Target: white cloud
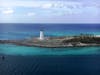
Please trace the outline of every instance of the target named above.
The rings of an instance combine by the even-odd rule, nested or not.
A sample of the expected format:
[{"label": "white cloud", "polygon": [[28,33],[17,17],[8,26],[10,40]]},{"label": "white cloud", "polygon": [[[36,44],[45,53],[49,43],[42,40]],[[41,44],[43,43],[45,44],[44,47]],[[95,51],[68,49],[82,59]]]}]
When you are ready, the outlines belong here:
[{"label": "white cloud", "polygon": [[27,12],[27,16],[35,16],[37,14],[33,12],[29,12],[28,14]]},{"label": "white cloud", "polygon": [[[0,6],[5,7],[15,7],[19,6],[26,7],[41,7],[41,6],[45,8],[49,8],[53,6],[56,7],[62,7],[71,5],[75,6],[73,5],[78,5],[87,4],[83,2],[81,2],[75,1],[77,2],[73,1],[8,1],[10,2],[6,1],[2,1],[1,3],[0,1]],[[90,3],[86,5],[90,5],[94,4],[95,5],[93,2]],[[99,6],[99,3],[96,3],[96,5],[98,4]]]},{"label": "white cloud", "polygon": [[42,8],[47,9],[52,8],[53,7],[53,3],[45,3],[47,4],[43,4],[42,7]]},{"label": "white cloud", "polygon": [[3,9],[1,10],[2,14],[9,15],[13,14],[14,12],[15,11],[11,8],[6,8],[8,9]]},{"label": "white cloud", "polygon": [[[61,14],[77,14],[85,12],[85,11],[89,12],[90,11],[91,14],[92,12],[90,10],[92,10],[92,7],[94,9],[98,9],[99,7],[98,8],[98,3],[96,4],[92,2],[91,1],[88,5],[86,2],[76,1],[77,2],[73,1],[14,1],[8,2],[2,1],[2,4],[1,2],[0,7],[9,7],[13,8],[16,7],[14,8],[19,7],[32,8],[32,9],[36,8],[38,11],[38,8],[43,9],[43,10],[37,12],[42,12],[46,13],[46,9],[48,11],[49,10],[53,12],[57,12]],[[4,12],[2,13],[7,14],[11,14],[15,12],[11,9],[7,9],[2,11]],[[34,16],[36,14],[34,13],[29,13],[26,15],[30,16]],[[90,8],[88,8],[89,6]],[[94,12],[96,11],[92,11]],[[97,10],[96,12],[98,12]],[[51,12],[50,14],[52,14]]]},{"label": "white cloud", "polygon": [[53,8],[52,9],[56,8],[57,10],[57,8],[60,9],[58,8],[63,9],[68,9],[66,8],[72,9],[76,9],[83,10],[79,8],[84,8],[89,6],[96,7],[100,7],[100,3],[95,1],[96,0],[93,0],[88,2],[85,0],[84,2],[83,0],[81,1],[75,0],[77,1],[72,0],[64,1],[63,0],[61,1],[57,0],[59,1],[55,0],[54,1],[52,0],[53,1],[46,0],[48,1],[42,0],[23,0],[25,1],[21,0],[16,0],[12,1],[14,0],[8,1],[6,0],[2,1],[4,0],[0,1],[0,7],[12,7],[10,8],[15,7],[24,7],[28,8],[26,7],[35,8],[49,9]]},{"label": "white cloud", "polygon": [[[16,11],[15,15],[13,16],[17,15],[16,16],[19,18],[23,17],[23,20],[25,16],[25,19],[31,20],[27,18],[32,18],[32,22],[33,22],[33,18],[38,20],[39,19],[41,18],[46,19],[50,18],[49,22],[50,21],[54,21],[57,19],[53,19],[53,17],[59,19],[58,17],[62,17],[61,18],[61,20],[65,20],[65,22],[68,18],[68,20],[70,19],[74,21],[75,20],[77,19],[75,18],[79,18],[78,22],[79,21],[82,21],[84,18],[84,20],[86,19],[88,21],[87,19],[91,19],[98,18],[100,14],[100,2],[94,3],[96,2],[88,1],[88,2],[85,0],[86,1],[72,0],[65,0],[67,1],[63,0],[17,0],[7,1],[9,0],[3,1],[4,0],[0,1],[0,11],[3,13],[1,14],[0,15],[4,14],[3,17],[6,13],[6,15],[10,15],[14,13],[14,10],[12,9],[13,7]],[[4,17],[8,17],[10,16],[6,16]],[[60,23],[60,20],[59,21]]]}]

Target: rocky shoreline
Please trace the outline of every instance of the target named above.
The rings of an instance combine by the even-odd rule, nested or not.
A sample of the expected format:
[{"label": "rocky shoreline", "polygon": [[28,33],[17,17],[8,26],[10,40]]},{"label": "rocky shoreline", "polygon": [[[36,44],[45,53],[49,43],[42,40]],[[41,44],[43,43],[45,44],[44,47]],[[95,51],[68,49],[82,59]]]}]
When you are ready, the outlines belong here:
[{"label": "rocky shoreline", "polygon": [[75,41],[78,40],[74,37],[57,37],[47,38],[44,40],[39,40],[39,39],[35,37],[35,38],[20,40],[0,40],[0,44],[11,44],[23,46],[36,47],[52,48],[58,48],[71,47],[82,47],[95,46],[100,46],[100,43],[94,43],[96,42],[92,43],[87,43],[86,41],[86,43],[79,41]]}]

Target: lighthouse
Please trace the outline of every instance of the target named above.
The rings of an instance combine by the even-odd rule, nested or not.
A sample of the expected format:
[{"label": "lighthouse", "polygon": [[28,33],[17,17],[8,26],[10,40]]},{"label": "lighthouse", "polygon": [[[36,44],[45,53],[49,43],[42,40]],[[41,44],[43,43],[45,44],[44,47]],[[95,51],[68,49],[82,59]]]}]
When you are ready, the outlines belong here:
[{"label": "lighthouse", "polygon": [[40,35],[39,39],[42,40],[44,40],[44,34],[43,30],[40,30]]}]

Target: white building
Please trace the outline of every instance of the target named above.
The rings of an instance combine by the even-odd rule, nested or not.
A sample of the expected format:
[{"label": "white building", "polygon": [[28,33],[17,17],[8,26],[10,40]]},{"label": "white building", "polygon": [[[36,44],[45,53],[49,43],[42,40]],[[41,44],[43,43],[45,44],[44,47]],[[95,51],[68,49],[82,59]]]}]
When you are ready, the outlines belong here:
[{"label": "white building", "polygon": [[40,30],[40,35],[39,39],[42,40],[44,40],[44,34],[43,30]]}]

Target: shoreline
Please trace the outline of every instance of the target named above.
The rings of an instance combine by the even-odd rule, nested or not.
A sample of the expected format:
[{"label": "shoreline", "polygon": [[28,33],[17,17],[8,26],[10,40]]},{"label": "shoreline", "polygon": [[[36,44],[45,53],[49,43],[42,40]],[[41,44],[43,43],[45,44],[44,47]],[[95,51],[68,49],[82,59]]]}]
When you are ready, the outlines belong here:
[{"label": "shoreline", "polygon": [[[30,38],[31,39],[17,40],[0,40],[0,44],[12,44],[22,46],[35,47],[51,48],[60,48],[73,47],[85,47],[96,46],[100,46],[100,42],[99,44],[95,43],[83,43],[79,41],[77,42],[75,37],[71,36],[72,37],[64,36],[62,37],[49,37],[44,39],[46,40],[39,40],[38,37]],[[100,37],[98,36],[93,37],[97,39],[99,38],[100,40]],[[78,36],[78,40],[79,38],[81,36]],[[93,38],[92,36],[90,39]],[[74,39],[75,41],[76,42],[73,41]]]}]

